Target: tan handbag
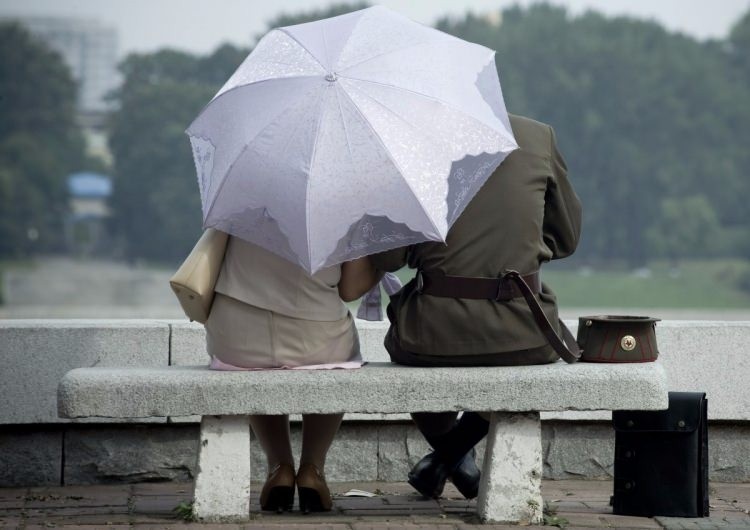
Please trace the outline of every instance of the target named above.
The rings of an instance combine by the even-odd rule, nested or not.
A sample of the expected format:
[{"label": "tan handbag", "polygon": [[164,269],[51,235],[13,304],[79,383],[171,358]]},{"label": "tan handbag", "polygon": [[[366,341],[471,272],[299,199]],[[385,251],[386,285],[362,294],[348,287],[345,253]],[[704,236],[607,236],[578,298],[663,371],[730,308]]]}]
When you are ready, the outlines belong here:
[{"label": "tan handbag", "polygon": [[170,285],[177,297],[179,302],[189,320],[205,323],[209,315],[215,292],[215,287],[225,254],[228,238],[228,234],[209,227],[203,234],[189,255],[170,280]]}]

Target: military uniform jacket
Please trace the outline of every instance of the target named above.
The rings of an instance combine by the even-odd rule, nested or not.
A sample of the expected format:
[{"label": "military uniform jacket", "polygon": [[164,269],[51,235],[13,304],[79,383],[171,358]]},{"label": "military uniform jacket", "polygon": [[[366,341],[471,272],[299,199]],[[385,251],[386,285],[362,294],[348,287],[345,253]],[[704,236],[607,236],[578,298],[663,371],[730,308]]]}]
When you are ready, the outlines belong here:
[{"label": "military uniform jacket", "polygon": [[[380,270],[395,271],[407,264],[411,268],[462,276],[497,277],[510,268],[526,275],[539,270],[542,263],[570,255],[578,245],[581,223],[581,204],[567,178],[567,168],[557,148],[554,132],[550,126],[523,117],[511,115],[510,121],[519,149],[511,153],[490,177],[451,228],[444,243],[427,242],[370,256],[373,263]],[[558,358],[537,327],[526,301],[522,297],[506,302],[436,297],[416,292],[416,280],[411,280],[392,298],[387,312],[400,349],[427,357],[495,355],[526,350],[543,351],[552,360]],[[546,287],[537,297],[550,322],[557,323],[558,319],[555,296]]]}]

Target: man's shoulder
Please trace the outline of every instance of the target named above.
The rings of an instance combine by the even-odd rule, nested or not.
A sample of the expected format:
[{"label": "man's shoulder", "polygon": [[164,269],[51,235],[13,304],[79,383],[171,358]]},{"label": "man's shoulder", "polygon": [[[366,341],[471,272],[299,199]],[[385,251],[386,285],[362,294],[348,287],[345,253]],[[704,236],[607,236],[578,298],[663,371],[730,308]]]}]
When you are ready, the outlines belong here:
[{"label": "man's shoulder", "polygon": [[551,127],[547,124],[538,121],[524,116],[509,114],[510,124],[517,142],[522,149],[536,151],[540,150],[546,153],[549,149],[551,138]]},{"label": "man's shoulder", "polygon": [[516,126],[517,127],[525,129],[533,130],[546,131],[551,127],[547,124],[528,117],[509,113],[508,115],[510,120],[511,126],[515,131]]}]

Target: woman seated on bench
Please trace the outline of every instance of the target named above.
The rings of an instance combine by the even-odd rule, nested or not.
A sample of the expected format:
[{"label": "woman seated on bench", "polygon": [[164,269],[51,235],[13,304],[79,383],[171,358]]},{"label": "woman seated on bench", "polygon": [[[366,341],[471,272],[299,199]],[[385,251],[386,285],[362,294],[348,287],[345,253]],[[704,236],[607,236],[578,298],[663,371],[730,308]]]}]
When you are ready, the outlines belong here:
[{"label": "woman seated on bench", "polygon": [[[311,276],[303,269],[257,246],[230,236],[224,262],[216,286],[216,294],[206,326],[207,346],[212,368],[220,370],[357,368],[362,364],[358,337],[353,318],[343,301],[356,300],[380,279],[368,260],[363,258],[324,269]],[[330,510],[333,502],[323,474],[326,455],[342,420],[343,414],[305,414],[303,418],[302,448],[299,468],[295,476],[288,415],[256,415],[250,417],[250,423],[267,457],[269,474],[261,493],[260,501],[262,510],[289,511],[293,506],[295,481],[299,492],[300,509],[304,512]]]}]

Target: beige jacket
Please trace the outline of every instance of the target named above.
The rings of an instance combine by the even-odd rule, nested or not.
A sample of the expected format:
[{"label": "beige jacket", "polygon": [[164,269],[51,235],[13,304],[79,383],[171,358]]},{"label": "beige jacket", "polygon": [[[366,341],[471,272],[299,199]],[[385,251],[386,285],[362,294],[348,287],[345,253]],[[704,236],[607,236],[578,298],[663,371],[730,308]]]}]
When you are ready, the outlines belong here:
[{"label": "beige jacket", "polygon": [[294,318],[317,321],[336,321],[346,317],[348,310],[339,297],[337,286],[341,276],[341,269],[339,265],[323,269],[311,277],[304,269],[257,246],[234,237],[230,237],[224,262],[215,289],[218,292],[253,306],[265,309]]}]

